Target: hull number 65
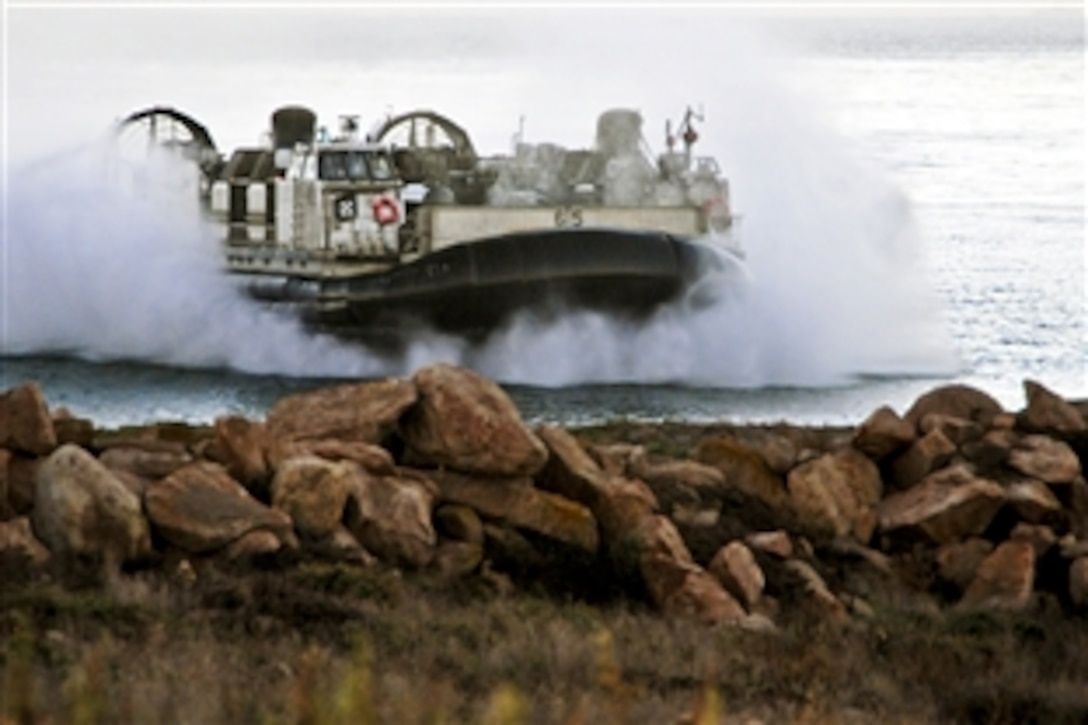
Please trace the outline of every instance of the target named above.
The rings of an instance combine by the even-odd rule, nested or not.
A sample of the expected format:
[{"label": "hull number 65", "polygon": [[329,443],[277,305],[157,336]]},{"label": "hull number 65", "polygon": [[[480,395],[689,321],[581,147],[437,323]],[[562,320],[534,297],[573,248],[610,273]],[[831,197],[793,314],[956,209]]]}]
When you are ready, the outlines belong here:
[{"label": "hull number 65", "polygon": [[556,209],[555,214],[555,226],[561,228],[581,227],[583,224],[583,210],[578,207],[561,207]]}]

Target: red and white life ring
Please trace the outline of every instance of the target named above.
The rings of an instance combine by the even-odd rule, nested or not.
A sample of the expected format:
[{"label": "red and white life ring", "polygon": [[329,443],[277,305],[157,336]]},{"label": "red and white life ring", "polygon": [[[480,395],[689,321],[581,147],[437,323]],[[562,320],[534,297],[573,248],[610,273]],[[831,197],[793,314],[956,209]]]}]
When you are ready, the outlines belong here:
[{"label": "red and white life ring", "polygon": [[400,210],[396,201],[388,196],[379,196],[373,202],[373,215],[376,222],[383,226],[396,223],[399,219],[400,215]]}]

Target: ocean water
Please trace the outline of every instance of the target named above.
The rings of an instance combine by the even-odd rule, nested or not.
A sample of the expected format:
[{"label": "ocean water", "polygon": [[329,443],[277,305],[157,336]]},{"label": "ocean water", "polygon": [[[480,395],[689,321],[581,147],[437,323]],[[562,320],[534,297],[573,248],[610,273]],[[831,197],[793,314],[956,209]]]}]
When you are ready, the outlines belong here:
[{"label": "ocean water", "polygon": [[[1085,105],[1083,16],[1076,12],[978,11],[930,16],[868,12],[758,17],[736,10],[434,11],[423,24],[393,10],[114,9],[9,9],[6,27],[7,102],[0,313],[0,389],[29,378],[41,381],[49,401],[108,424],[167,419],[209,421],[229,411],[259,417],[279,395],[335,381],[406,374],[436,360],[462,363],[504,382],[528,418],[578,424],[615,418],[855,423],[883,403],[903,411],[919,393],[941,383],[964,382],[985,388],[1013,410],[1022,404],[1021,382],[1030,377],[1069,397],[1088,397],[1085,214]],[[519,127],[527,141],[591,145],[596,114],[609,107],[639,108],[648,145],[661,149],[665,119],[677,120],[689,104],[703,113],[701,151],[716,156],[730,178],[749,278],[708,311],[674,305],[637,330],[594,315],[577,315],[546,327],[520,319],[478,348],[441,336],[420,337],[398,358],[317,336],[240,296],[216,267],[215,242],[166,167],[139,166],[139,194],[108,182],[132,165],[112,153],[111,122],[141,107],[172,104],[206,123],[222,151],[258,140],[272,109],[303,102],[331,125],[340,113],[359,113],[364,123],[413,108],[434,108],[461,122],[484,154],[507,151]]]}]

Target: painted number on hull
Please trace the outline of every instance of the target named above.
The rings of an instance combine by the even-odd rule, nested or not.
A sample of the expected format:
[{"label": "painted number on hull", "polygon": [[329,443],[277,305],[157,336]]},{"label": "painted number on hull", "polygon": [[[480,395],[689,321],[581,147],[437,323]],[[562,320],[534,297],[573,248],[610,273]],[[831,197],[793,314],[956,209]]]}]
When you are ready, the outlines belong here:
[{"label": "painted number on hull", "polygon": [[582,227],[583,223],[583,212],[581,208],[575,207],[561,207],[556,209],[555,214],[555,223],[556,227],[563,228]]}]

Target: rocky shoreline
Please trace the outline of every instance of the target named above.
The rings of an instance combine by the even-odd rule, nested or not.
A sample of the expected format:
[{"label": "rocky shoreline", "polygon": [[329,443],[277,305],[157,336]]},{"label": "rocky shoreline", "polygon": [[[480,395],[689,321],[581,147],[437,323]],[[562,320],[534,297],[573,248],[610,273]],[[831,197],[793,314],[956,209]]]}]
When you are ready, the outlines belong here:
[{"label": "rocky shoreline", "polygon": [[960,385],[941,386],[923,395],[902,415],[884,406],[855,428],[825,429],[784,425],[690,428],[666,445],[650,425],[567,430],[552,425],[529,428],[500,387],[468,370],[442,364],[422,369],[412,377],[332,387],[282,398],[261,421],[226,415],[208,427],[165,424],[101,431],[92,422],[48,407],[42,388],[32,381],[0,394],[0,564],[6,588],[43,579],[71,584],[152,573],[184,586],[221,571],[285,570],[315,561],[416,572],[443,582],[478,579],[506,592],[530,582],[588,602],[618,591],[647,602],[662,616],[771,632],[799,616],[863,627],[878,606],[925,612],[992,610],[1084,617],[1088,611],[1088,403],[1065,400],[1037,382],[1025,381],[1026,407],[1008,412],[983,391]]}]

